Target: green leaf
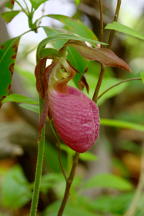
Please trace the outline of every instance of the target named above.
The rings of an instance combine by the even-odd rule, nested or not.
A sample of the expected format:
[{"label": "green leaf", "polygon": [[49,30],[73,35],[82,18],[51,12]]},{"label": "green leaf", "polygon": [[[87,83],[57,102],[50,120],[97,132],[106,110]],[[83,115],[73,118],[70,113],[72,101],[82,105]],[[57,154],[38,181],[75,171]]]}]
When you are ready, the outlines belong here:
[{"label": "green leaf", "polygon": [[12,79],[12,75],[14,70],[14,66],[16,57],[18,44],[19,40],[19,38],[15,38],[10,40],[9,40],[5,42],[6,43],[0,45],[0,79],[0,100],[4,96],[8,95],[9,91],[9,89]]},{"label": "green leaf", "polygon": [[[127,82],[123,83],[122,84],[117,86],[113,88],[109,91],[104,94],[99,100],[98,98],[98,104],[100,105],[106,101],[106,100],[119,94],[123,91],[124,91],[126,87],[127,87],[129,83],[128,82],[126,83]],[[121,81],[120,79],[112,78],[108,79],[105,79],[103,80],[99,95],[108,88],[113,85]]]},{"label": "green leaf", "polygon": [[100,122],[101,122],[102,125],[107,126],[122,128],[133,129],[133,130],[144,131],[144,125],[141,125],[129,122],[119,120],[111,119],[106,119],[102,118]]},{"label": "green leaf", "polygon": [[[81,160],[86,161],[92,161],[97,160],[97,159],[96,155],[95,155],[90,152],[87,152],[80,154],[80,156],[79,156]],[[62,145],[61,143],[60,148],[72,156],[74,156],[75,152],[75,151],[71,149],[67,146],[63,144]]]},{"label": "green leaf", "polygon": [[140,73],[141,78],[143,83],[144,83],[144,71]]},{"label": "green leaf", "polygon": [[133,185],[132,187],[131,183],[124,179],[118,176],[117,176],[110,174],[99,174],[95,176],[94,176],[85,182],[83,186],[85,189],[88,188],[95,188],[99,187],[104,188],[110,188],[114,189],[123,190],[128,191],[126,190],[131,190],[133,189]]},{"label": "green leaf", "polygon": [[80,154],[80,159],[84,161],[93,161],[97,160],[97,156],[89,152],[85,152],[85,153]]},{"label": "green leaf", "polygon": [[[83,207],[77,205],[71,204],[73,203],[68,203],[65,208],[63,215],[64,216],[81,216],[79,215],[88,216],[99,216],[95,213],[91,212],[87,209],[86,209]],[[53,204],[47,207],[42,216],[57,216],[57,213],[59,209],[60,203],[58,200],[57,202],[56,202]]]},{"label": "green leaf", "polygon": [[35,10],[42,4],[48,0],[30,0],[30,1],[32,5]]},{"label": "green leaf", "polygon": [[23,173],[21,168],[18,166],[16,166],[12,168],[5,174],[3,182],[1,186],[2,187],[1,190],[2,199],[1,204],[2,202],[3,206],[7,207],[10,209],[16,209],[21,207],[27,203],[31,198],[31,192],[29,188],[29,185]]},{"label": "green leaf", "polygon": [[[53,36],[55,36],[60,33],[62,33],[64,32],[60,29],[55,29],[47,27],[43,27],[44,30],[48,37]],[[56,40],[52,42],[54,48],[58,50],[64,46],[64,44],[68,41],[64,39],[62,40]]]},{"label": "green leaf", "polygon": [[8,11],[1,14],[2,18],[8,23],[17,15],[22,11],[18,10],[14,10],[16,11],[12,10],[14,11]]},{"label": "green leaf", "polygon": [[[88,72],[87,74],[86,72],[86,78],[88,83],[90,87],[89,95],[88,93],[87,93],[85,89],[84,88],[84,92],[88,97],[92,98],[92,97],[94,93],[95,88],[97,80],[98,70],[96,65],[95,68],[94,67],[93,72],[89,71]],[[128,83],[124,83],[120,85],[115,87],[116,88],[113,88],[101,97],[98,101],[98,105],[99,105],[103,104],[106,100],[122,92],[128,85]],[[121,81],[120,79],[112,78],[107,78],[103,80],[100,91],[99,95],[100,94],[108,88],[114,84],[119,83],[117,82]],[[109,72],[108,71],[104,73],[106,74],[105,75]]]},{"label": "green leaf", "polygon": [[39,54],[40,58],[46,58],[46,57],[50,59],[50,58],[59,57],[60,57],[60,55],[58,51],[56,49],[52,48],[45,48],[39,51],[41,52]]},{"label": "green leaf", "polygon": [[38,105],[28,104],[19,104],[19,106],[27,110],[37,113],[39,113],[39,106]]},{"label": "green leaf", "polygon": [[22,103],[33,104],[39,104],[38,100],[25,96],[17,94],[10,94],[12,95],[8,95],[3,101],[3,103],[10,102]]},{"label": "green leaf", "polygon": [[97,38],[95,34],[85,25],[79,20],[74,19],[71,17],[66,16],[62,15],[49,15],[47,16],[55,19],[63,23],[64,25],[65,23],[66,28],[73,33],[75,33],[83,37],[95,40],[97,40]]},{"label": "green leaf", "polygon": [[110,193],[112,194],[105,195],[101,195],[99,196],[95,199],[91,199],[87,197],[81,196],[79,198],[80,205],[85,206],[89,209],[93,211],[97,211],[104,214],[105,215],[109,214],[113,216],[116,214],[117,214],[122,216],[124,214],[128,207],[132,199],[134,194],[131,192],[127,192],[125,193],[120,194],[120,193],[117,195]]},{"label": "green leaf", "polygon": [[124,33],[130,36],[134,37],[138,39],[144,40],[144,35],[141,34],[137,32],[133,29],[129,27],[124,25],[117,22],[114,22],[107,24],[105,28],[106,29],[114,30],[119,32]]},{"label": "green leaf", "polygon": [[65,40],[66,43],[68,40],[79,41],[83,41],[87,42],[86,41],[94,45],[99,44],[105,44],[105,43],[90,39],[79,36],[78,35],[70,34],[60,33],[60,32],[49,36],[40,43],[37,50],[37,55],[39,58],[40,53],[43,48],[45,48],[46,45],[51,42],[56,41],[63,40],[61,41]]}]

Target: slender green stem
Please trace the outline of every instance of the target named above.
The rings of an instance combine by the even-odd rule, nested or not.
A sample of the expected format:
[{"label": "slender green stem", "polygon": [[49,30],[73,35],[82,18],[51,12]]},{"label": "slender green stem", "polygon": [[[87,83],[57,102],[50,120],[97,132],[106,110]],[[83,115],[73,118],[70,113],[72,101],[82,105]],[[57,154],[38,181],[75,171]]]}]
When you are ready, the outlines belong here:
[{"label": "slender green stem", "polygon": [[[37,214],[37,209],[39,197],[40,187],[41,178],[42,174],[43,160],[44,156],[45,142],[45,126],[44,126],[40,135],[38,138],[38,153],[36,167],[35,177],[33,193],[31,207],[30,212],[30,216],[36,216]],[[40,110],[42,110],[42,105],[43,107],[42,102],[40,98]]]},{"label": "slender green stem", "polygon": [[[117,0],[117,3],[115,12],[114,16],[113,21],[117,21],[119,16],[120,9],[121,5],[121,0]],[[108,42],[109,46],[109,49],[112,45],[112,42],[114,37],[115,31],[113,30],[111,30],[109,36]]]},{"label": "slender green stem", "polygon": [[79,153],[76,152],[74,157],[73,159],[73,163],[71,171],[66,183],[66,186],[64,195],[61,205],[59,209],[58,214],[57,216],[62,216],[67,202],[69,197],[69,194],[71,186],[72,183],[75,175],[76,168],[78,163],[79,157]]},{"label": "slender green stem", "polygon": [[110,90],[113,88],[126,82],[137,80],[141,80],[142,79],[138,77],[136,78],[131,78],[124,80],[121,81],[111,86],[100,94],[97,98],[98,99],[99,99]]}]

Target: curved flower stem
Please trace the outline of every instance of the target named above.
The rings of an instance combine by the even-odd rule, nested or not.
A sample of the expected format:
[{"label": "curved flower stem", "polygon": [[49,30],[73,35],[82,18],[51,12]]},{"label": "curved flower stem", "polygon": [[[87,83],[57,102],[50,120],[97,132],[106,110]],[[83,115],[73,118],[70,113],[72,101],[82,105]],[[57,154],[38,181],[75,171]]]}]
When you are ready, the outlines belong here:
[{"label": "curved flower stem", "polygon": [[72,182],[73,182],[74,177],[76,168],[78,163],[79,158],[79,154],[80,153],[76,152],[74,157],[73,159],[73,163],[70,174],[67,180],[66,185],[64,196],[60,207],[58,213],[58,215],[56,216],[62,216],[63,214],[63,212],[65,208],[66,204],[68,200],[70,190]]},{"label": "curved flower stem", "polygon": [[[44,156],[45,142],[45,126],[44,126],[41,133],[38,138],[38,153],[36,167],[35,177],[33,193],[31,207],[30,212],[30,216],[36,216],[37,214],[37,209],[39,197],[40,187],[41,178],[42,174],[43,160]],[[43,107],[42,101],[40,98],[40,110],[42,110],[42,105]]]},{"label": "curved flower stem", "polygon": [[113,88],[117,86],[126,82],[138,80],[140,80],[142,79],[138,77],[136,78],[131,78],[124,80],[121,81],[111,86],[100,94],[97,98],[98,99],[99,99],[106,93]]},{"label": "curved flower stem", "polygon": [[[121,0],[117,0],[117,3],[115,13],[113,20],[113,21],[117,21],[118,19],[120,9],[121,5]],[[108,45],[109,43],[109,49],[112,45],[112,42],[114,37],[115,31],[113,30],[111,30],[109,36]]]}]

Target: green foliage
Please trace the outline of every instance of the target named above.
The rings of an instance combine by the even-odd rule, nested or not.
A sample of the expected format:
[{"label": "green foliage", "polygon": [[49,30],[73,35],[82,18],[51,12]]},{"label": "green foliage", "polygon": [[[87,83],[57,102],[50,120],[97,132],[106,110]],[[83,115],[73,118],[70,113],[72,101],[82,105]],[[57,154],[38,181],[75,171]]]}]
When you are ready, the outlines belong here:
[{"label": "green foliage", "polygon": [[32,5],[35,10],[38,9],[39,6],[43,3],[47,1],[48,0],[30,0],[30,1]]},{"label": "green foliage", "polygon": [[21,207],[27,203],[31,198],[31,191],[29,187],[29,185],[23,173],[21,168],[18,166],[14,166],[16,167],[11,168],[4,176],[3,182],[1,190],[2,201],[1,201],[3,206],[7,207],[10,209],[16,209]]},{"label": "green foliage", "polygon": [[15,38],[7,41],[3,44],[1,44],[0,49],[0,69],[1,67],[0,74],[0,78],[1,76],[0,83],[0,100],[4,95],[5,97],[8,93],[9,92],[8,89],[11,83],[12,79],[12,75],[14,68],[15,60],[17,51],[18,41],[19,43],[19,38]]},{"label": "green foliage", "polygon": [[[75,216],[73,215],[77,216],[81,215],[86,216],[99,216],[93,212],[91,212],[83,207],[77,205],[73,205],[72,203],[68,204],[67,205],[64,212],[63,216]],[[46,215],[53,216],[57,216],[57,214],[60,204],[60,202],[55,202],[55,203],[48,207],[45,211],[42,216],[48,216]]]},{"label": "green foliage", "polygon": [[95,211],[99,212],[101,216],[102,212],[104,215],[107,214],[114,214],[123,215],[126,210],[128,207],[130,202],[131,202],[133,195],[133,193],[122,193],[124,194],[113,195],[107,194],[109,195],[101,195],[99,196],[95,199],[91,199],[87,197],[83,197],[81,196],[78,198],[80,202],[80,205],[85,206],[89,209]]},{"label": "green foliage", "polygon": [[52,59],[56,57],[60,57],[60,56],[59,52],[55,49],[51,48],[45,48],[41,50],[39,54],[40,58],[45,58],[46,57],[50,59],[52,58]]},{"label": "green foliage", "polygon": [[128,35],[136,38],[142,40],[144,40],[144,36],[137,32],[133,29],[129,27],[124,25],[117,22],[112,22],[114,23],[110,23],[106,25],[105,29],[115,30],[116,31],[127,34]]},{"label": "green foliage", "polygon": [[140,73],[141,78],[144,84],[144,71]]},{"label": "green foliage", "polygon": [[[79,156],[81,160],[86,161],[92,161],[97,160],[96,154],[95,156],[94,154],[90,152],[86,152],[81,154],[79,155],[81,156]],[[66,151],[68,155],[74,156],[75,152],[76,151],[74,151],[65,145],[64,144],[60,144],[62,145],[60,146],[63,151],[64,149],[65,153]]]},{"label": "green foliage", "polygon": [[101,119],[101,124],[107,126],[122,128],[126,128],[140,131],[144,131],[144,126],[142,125],[137,124],[129,122],[119,120],[111,119]]},{"label": "green foliage", "polygon": [[4,20],[8,23],[17,15],[22,11],[19,10],[15,10],[11,11],[3,12],[1,15]]},{"label": "green foliage", "polygon": [[49,15],[47,16],[55,19],[61,22],[65,25],[65,28],[71,32],[79,35],[85,38],[88,38],[93,40],[97,40],[97,38],[95,34],[85,25],[79,20],[74,19],[70,17],[62,15]]},{"label": "green foliage", "polygon": [[92,177],[92,178],[88,180],[84,183],[83,184],[83,188],[94,188],[98,187],[107,188],[111,188],[119,190],[128,191],[126,190],[131,190],[133,189],[133,185],[132,187],[131,183],[124,179],[120,177],[110,174],[99,174],[97,175]]},{"label": "green foliage", "polygon": [[23,95],[15,94],[10,94],[12,95],[8,95],[3,101],[3,103],[12,102],[21,103],[34,104],[38,104],[38,102],[39,104],[38,99],[34,99]]}]

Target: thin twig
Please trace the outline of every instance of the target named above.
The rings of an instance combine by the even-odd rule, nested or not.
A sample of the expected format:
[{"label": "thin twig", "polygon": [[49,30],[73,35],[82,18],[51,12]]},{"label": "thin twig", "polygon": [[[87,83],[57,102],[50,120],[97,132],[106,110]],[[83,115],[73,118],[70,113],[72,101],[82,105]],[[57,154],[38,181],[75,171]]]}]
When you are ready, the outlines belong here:
[{"label": "thin twig", "polygon": [[137,80],[141,80],[142,79],[138,77],[136,78],[131,78],[124,80],[121,81],[111,86],[101,93],[97,98],[98,99],[99,99],[106,93],[113,88],[117,86],[126,82]]},{"label": "thin twig", "polygon": [[[121,5],[121,0],[117,0],[117,3],[115,12],[113,21],[117,21],[119,16],[120,9]],[[112,45],[112,42],[114,37],[115,31],[113,30],[111,30],[109,36],[108,43],[109,45],[109,49]]]},{"label": "thin twig", "polygon": [[79,157],[79,153],[76,152],[74,157],[73,159],[73,163],[71,171],[66,183],[66,187],[63,199],[61,205],[59,209],[58,214],[57,216],[62,216],[63,214],[63,212],[64,210],[69,197],[69,194],[71,186],[72,183],[75,175],[76,168],[78,163]]},{"label": "thin twig", "polygon": [[138,185],[133,199],[127,211],[124,215],[125,216],[135,216],[139,201],[141,200],[141,197],[143,193],[144,185],[144,142],[142,148],[141,164],[141,172]]}]

